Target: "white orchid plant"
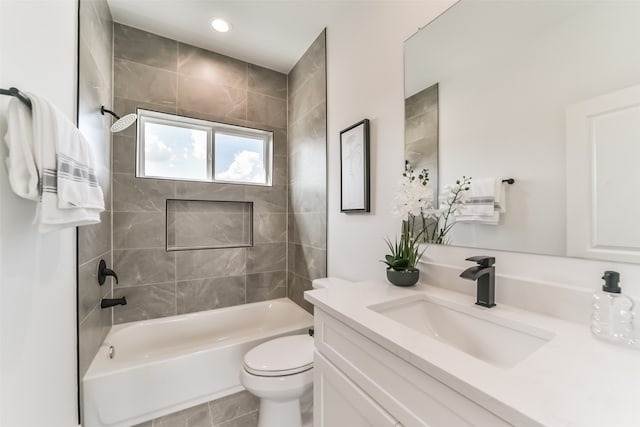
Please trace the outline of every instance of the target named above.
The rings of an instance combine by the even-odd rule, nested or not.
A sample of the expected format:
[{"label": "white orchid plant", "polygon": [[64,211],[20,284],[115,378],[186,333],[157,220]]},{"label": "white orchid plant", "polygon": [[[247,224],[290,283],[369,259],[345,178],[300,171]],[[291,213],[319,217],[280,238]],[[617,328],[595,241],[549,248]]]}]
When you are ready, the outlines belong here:
[{"label": "white orchid plant", "polygon": [[395,197],[392,212],[394,216],[402,218],[406,224],[406,228],[403,224],[403,235],[406,231],[416,239],[420,238],[424,243],[432,243],[445,245],[451,243],[448,234],[455,224],[454,215],[457,209],[465,203],[471,183],[471,177],[464,176],[453,184],[446,185],[440,195],[440,205],[438,209],[434,208],[434,191],[429,179],[429,172],[426,168],[416,174],[408,161],[405,161],[405,168],[400,181],[400,190]]}]

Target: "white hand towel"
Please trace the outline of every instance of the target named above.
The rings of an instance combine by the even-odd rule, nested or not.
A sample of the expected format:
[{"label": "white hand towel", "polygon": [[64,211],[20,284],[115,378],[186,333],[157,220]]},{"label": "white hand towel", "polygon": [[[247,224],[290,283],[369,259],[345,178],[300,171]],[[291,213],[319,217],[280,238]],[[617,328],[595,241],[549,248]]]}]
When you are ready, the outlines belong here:
[{"label": "white hand towel", "polygon": [[501,179],[491,178],[485,178],[483,179],[474,179],[470,186],[470,192],[469,196],[465,202],[455,213],[455,220],[458,222],[473,222],[491,225],[498,225],[501,212],[506,212],[506,200],[504,186]]},{"label": "white hand towel", "polygon": [[14,193],[19,196],[26,199],[37,201],[39,197],[38,187],[39,179],[39,175],[34,156],[33,145],[33,131],[31,121],[31,112],[26,105],[12,96],[8,101],[6,108],[7,130],[5,137],[5,142],[9,151],[8,156],[5,160],[11,187]]},{"label": "white hand towel", "polygon": [[45,100],[32,94],[28,94],[32,104],[33,144],[36,164],[40,174],[40,188],[41,196],[37,216],[40,232],[47,232],[63,228],[98,223],[100,222],[99,213],[104,210],[103,193],[97,182],[89,146],[78,130],[56,107]]},{"label": "white hand towel", "polygon": [[473,179],[470,185],[469,194],[464,204],[458,209],[456,213],[461,216],[492,216],[495,208],[496,194],[498,193],[497,180],[494,178],[486,178],[482,179]]}]

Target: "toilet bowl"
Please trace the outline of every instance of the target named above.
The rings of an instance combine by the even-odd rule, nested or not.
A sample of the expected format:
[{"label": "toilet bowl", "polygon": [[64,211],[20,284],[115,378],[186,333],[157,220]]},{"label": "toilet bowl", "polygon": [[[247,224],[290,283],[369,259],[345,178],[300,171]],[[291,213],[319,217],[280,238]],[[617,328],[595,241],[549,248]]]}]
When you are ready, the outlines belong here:
[{"label": "toilet bowl", "polygon": [[[313,360],[314,342],[312,337],[306,334],[277,338],[259,345],[251,350],[245,355],[240,375],[240,382],[249,392],[260,399],[259,418],[258,427],[302,427],[302,416],[300,408],[301,397],[310,402],[313,379]],[[322,278],[313,280],[312,284],[314,289],[318,289],[345,286],[353,283],[342,279],[334,278]]]},{"label": "toilet bowl", "polygon": [[300,406],[300,399],[312,390],[313,376],[313,338],[306,334],[282,337],[272,340],[255,347],[245,355],[240,375],[240,382],[249,392],[260,399],[259,418],[258,427],[301,427],[302,421]]}]

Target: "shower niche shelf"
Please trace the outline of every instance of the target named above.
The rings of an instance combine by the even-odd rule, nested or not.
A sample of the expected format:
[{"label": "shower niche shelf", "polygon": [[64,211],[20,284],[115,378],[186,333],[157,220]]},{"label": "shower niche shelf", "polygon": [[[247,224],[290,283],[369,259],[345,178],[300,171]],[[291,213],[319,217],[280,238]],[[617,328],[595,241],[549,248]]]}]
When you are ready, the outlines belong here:
[{"label": "shower niche shelf", "polygon": [[166,251],[179,251],[226,248],[249,247],[253,246],[253,202],[237,201],[216,201],[200,200],[166,199]]}]

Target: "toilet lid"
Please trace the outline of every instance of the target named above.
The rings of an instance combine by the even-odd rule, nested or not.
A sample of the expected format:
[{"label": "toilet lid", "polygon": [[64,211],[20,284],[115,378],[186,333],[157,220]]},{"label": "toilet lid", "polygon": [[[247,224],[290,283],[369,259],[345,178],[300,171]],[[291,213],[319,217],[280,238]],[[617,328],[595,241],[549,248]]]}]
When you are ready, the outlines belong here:
[{"label": "toilet lid", "polygon": [[279,376],[290,375],[311,369],[313,364],[313,357],[314,341],[312,337],[307,335],[293,335],[274,339],[259,345],[254,348],[247,353],[244,358],[244,367],[249,373],[260,376]]}]

